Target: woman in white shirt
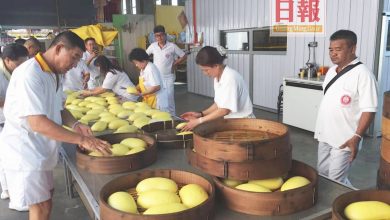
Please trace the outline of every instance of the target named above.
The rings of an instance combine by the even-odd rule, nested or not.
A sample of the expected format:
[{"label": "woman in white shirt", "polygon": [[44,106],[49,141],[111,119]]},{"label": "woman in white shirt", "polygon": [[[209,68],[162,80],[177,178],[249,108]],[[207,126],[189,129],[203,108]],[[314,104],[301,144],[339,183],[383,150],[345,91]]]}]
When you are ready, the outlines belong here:
[{"label": "woman in white shirt", "polygon": [[143,97],[143,102],[147,103],[150,107],[169,112],[168,103],[168,96],[166,88],[164,88],[162,79],[159,71],[157,67],[153,63],[149,61],[149,57],[145,50],[141,48],[134,48],[129,55],[129,59],[133,62],[136,67],[140,69],[140,73],[139,82],[137,88],[140,92],[139,95]]},{"label": "woman in white shirt", "polygon": [[209,121],[220,118],[254,118],[253,111],[253,106],[249,96],[249,93],[246,85],[241,75],[235,70],[222,63],[226,57],[226,52],[224,48],[220,46],[216,48],[208,46],[204,46],[198,53],[196,57],[196,62],[199,66],[205,75],[214,78],[214,87],[215,93],[214,102],[208,109],[198,112],[187,112],[181,115],[182,118],[189,121],[187,125],[183,129],[184,131],[191,130],[200,124]]},{"label": "woman in white shirt", "polygon": [[119,68],[112,64],[110,60],[106,57],[102,55],[99,55],[94,62],[94,64],[100,72],[104,79],[102,86],[97,87],[91,90],[84,90],[82,94],[84,96],[93,96],[101,94],[109,90],[111,90],[116,94],[122,97],[126,101],[136,101],[138,97],[130,94],[126,92],[126,87],[134,87],[134,85],[129,78],[128,75]]}]

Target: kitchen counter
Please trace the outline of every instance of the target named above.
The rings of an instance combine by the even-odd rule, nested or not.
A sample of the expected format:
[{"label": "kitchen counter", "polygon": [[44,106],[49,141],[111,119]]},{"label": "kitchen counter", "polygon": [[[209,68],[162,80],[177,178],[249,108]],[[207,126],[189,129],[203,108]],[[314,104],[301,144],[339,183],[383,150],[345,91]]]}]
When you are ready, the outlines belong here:
[{"label": "kitchen counter", "polygon": [[295,82],[303,84],[321,85],[322,85],[324,80],[324,76],[319,77],[321,78],[315,77],[310,78],[306,77],[302,78],[298,77],[285,77],[284,80],[288,82]]},{"label": "kitchen counter", "polygon": [[316,78],[309,78],[287,77],[283,79],[283,123],[306,130],[314,132],[315,128],[315,124],[317,117],[317,112],[323,96],[322,84],[323,84],[324,77]]}]

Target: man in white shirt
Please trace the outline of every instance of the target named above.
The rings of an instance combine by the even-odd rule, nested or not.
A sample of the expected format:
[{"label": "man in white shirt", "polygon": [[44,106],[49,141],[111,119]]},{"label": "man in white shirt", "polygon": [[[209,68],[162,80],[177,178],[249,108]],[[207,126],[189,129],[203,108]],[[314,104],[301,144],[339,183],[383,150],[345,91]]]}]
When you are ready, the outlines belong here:
[{"label": "man in white shirt", "polygon": [[87,87],[86,83],[86,76],[87,78],[90,74],[89,73],[89,69],[86,65],[85,61],[81,59],[80,60],[75,68],[73,68],[66,73],[64,74],[64,78],[63,89],[64,91],[68,90],[77,91],[85,89]]},{"label": "man in white shirt", "polygon": [[35,38],[33,37],[28,38],[24,44],[24,45],[28,51],[28,54],[29,58],[33,57],[41,50],[40,46],[40,42]]},{"label": "man in white shirt", "polygon": [[[0,62],[0,133],[2,130],[4,125],[5,119],[3,112],[3,108],[5,100],[6,93],[11,75],[15,68],[25,61],[26,61],[28,56],[28,52],[26,48],[22,45],[16,44],[15,42],[4,47],[4,49],[1,55]],[[9,199],[8,186],[5,175],[2,168],[0,163],[0,183],[2,190],[1,199]],[[22,207],[21,205],[13,203],[14,204],[10,204],[10,208],[20,211],[27,211],[29,207]]]},{"label": "man in white shirt", "polygon": [[373,119],[377,108],[377,87],[374,75],[364,64],[361,64],[355,54],[357,41],[356,34],[348,30],[338,30],[330,38],[329,54],[332,61],[336,65],[330,68],[327,73],[323,84],[324,94],[319,110],[317,120],[315,132],[315,138],[319,140],[318,151],[318,161],[317,168],[319,173],[332,179],[345,184],[351,185],[348,179],[348,172],[352,162],[355,159],[361,145],[362,137],[366,131]]},{"label": "man in white shirt", "polygon": [[154,34],[156,41],[149,46],[146,51],[149,55],[153,54],[153,62],[157,67],[161,74],[164,86],[167,90],[168,100],[168,109],[172,116],[176,114],[175,110],[174,91],[174,87],[175,75],[172,71],[176,69],[177,65],[186,60],[187,56],[176,44],[167,41],[167,38],[164,26],[159,25],[154,28]]},{"label": "man in white shirt", "polygon": [[[1,160],[6,176],[11,203],[18,199],[17,203],[29,207],[29,220],[49,220],[52,204],[52,196],[54,191],[53,170],[58,160],[58,152],[61,142],[66,142],[76,144],[90,151],[99,151],[106,155],[110,153],[110,145],[106,142],[93,137],[90,128],[77,122],[69,112],[63,108],[63,94],[60,74],[64,74],[78,63],[85,49],[84,42],[74,32],[66,31],[56,36],[48,50],[44,54],[39,53],[34,57],[23,63],[15,69],[9,84],[4,106],[4,115],[6,119],[3,131],[0,135]],[[63,124],[71,128],[76,132],[69,131],[62,127]]]},{"label": "man in white shirt", "polygon": [[101,78],[101,74],[97,68],[94,64],[94,62],[99,54],[97,45],[95,39],[91,37],[84,39],[84,41],[86,50],[83,54],[82,58],[85,62],[87,66],[89,69],[89,76],[88,85],[88,89],[93,89],[102,85],[104,79]]}]

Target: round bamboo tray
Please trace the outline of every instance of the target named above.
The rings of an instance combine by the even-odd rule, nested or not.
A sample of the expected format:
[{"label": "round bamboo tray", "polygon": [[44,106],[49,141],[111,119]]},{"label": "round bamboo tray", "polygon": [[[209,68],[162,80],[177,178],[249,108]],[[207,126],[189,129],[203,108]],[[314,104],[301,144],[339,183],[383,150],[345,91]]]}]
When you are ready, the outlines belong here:
[{"label": "round bamboo tray", "polygon": [[152,137],[143,134],[123,133],[118,134],[111,134],[99,136],[97,137],[103,140],[107,141],[111,144],[119,143],[126,138],[139,138],[143,140],[147,143],[148,147],[143,151],[134,154],[122,156],[115,156],[101,157],[89,156],[86,152],[82,152],[79,148],[77,148],[76,155],[76,163],[78,167],[82,169],[92,173],[103,174],[110,174],[133,171],[143,168],[155,162],[157,158],[157,151],[155,141]]},{"label": "round bamboo tray", "polygon": [[352,191],[341,195],[337,197],[334,201],[332,205],[332,220],[342,220],[346,219],[345,215],[344,214],[344,209],[350,204],[354,202],[371,200],[384,202],[390,204],[390,191],[372,190],[359,190],[357,191]]},{"label": "round bamboo tray", "polygon": [[377,179],[377,188],[380,189],[386,190],[390,190],[390,163],[386,162],[382,157],[380,161],[380,166],[378,170]]},{"label": "round bamboo tray", "polygon": [[189,164],[211,175],[223,178],[233,179],[238,180],[259,179],[263,179],[276,177],[285,175],[290,170],[291,166],[291,149],[287,152],[280,156],[280,157],[268,160],[254,160],[242,162],[237,162],[219,161],[210,159],[193,151],[191,148],[187,148],[186,151],[187,157]]},{"label": "round bamboo tray", "polygon": [[269,193],[263,193],[251,192],[240,190],[224,185],[219,178],[214,177],[213,179],[215,183],[219,194],[223,199],[228,208],[238,212],[255,215],[286,215],[307,209],[311,207],[316,203],[317,199],[318,175],[315,169],[299,161],[293,160],[291,172],[289,172],[289,176],[303,176],[309,179],[312,182],[308,185],[298,188],[281,192],[282,191],[277,191]]},{"label": "round bamboo tray", "polygon": [[157,147],[163,149],[182,149],[188,147],[191,142],[192,144],[193,138],[193,134],[181,135],[177,135],[178,132],[175,127],[183,121],[177,120],[172,121],[166,121],[156,122],[143,126],[141,129],[148,134],[152,136],[156,139]]},{"label": "round bamboo tray", "polygon": [[222,119],[202,124],[194,129],[194,147],[197,153],[214,160],[223,161],[239,162],[251,160],[266,160],[275,159],[291,150],[288,128],[284,125],[280,123],[266,120],[254,119]]},{"label": "round bamboo tray", "polygon": [[383,111],[382,115],[387,118],[390,119],[390,91],[388,91],[384,93]]},{"label": "round bamboo tray", "polygon": [[[213,218],[214,214],[214,209],[215,191],[214,184],[208,180],[196,174],[184,171],[176,170],[146,170],[138,173],[134,173],[114,179],[108,183],[101,189],[99,198],[100,200],[100,219],[103,220],[209,220]],[[163,177],[172,179],[180,186],[182,186],[190,183],[194,183],[198,184],[204,188],[210,197],[204,202],[197,206],[187,210],[175,213],[156,215],[146,215],[125,213],[110,207],[107,202],[108,197],[113,193],[119,191],[129,191],[135,199],[136,198],[135,187],[140,181],[150,177]]]},{"label": "round bamboo tray", "polygon": [[383,159],[389,163],[390,163],[390,139],[388,139],[384,137],[382,137],[381,150],[381,156]]}]

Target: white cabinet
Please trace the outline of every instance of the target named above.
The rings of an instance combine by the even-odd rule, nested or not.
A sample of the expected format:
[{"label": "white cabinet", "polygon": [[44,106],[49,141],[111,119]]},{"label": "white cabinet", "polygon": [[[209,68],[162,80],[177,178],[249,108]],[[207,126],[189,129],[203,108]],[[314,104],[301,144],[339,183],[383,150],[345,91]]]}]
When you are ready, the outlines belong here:
[{"label": "white cabinet", "polygon": [[323,96],[322,85],[322,80],[316,78],[312,79],[288,78],[284,78],[283,83],[283,123],[306,130],[314,132],[315,126],[318,110],[321,100]]}]

